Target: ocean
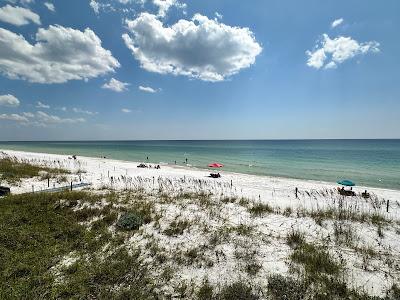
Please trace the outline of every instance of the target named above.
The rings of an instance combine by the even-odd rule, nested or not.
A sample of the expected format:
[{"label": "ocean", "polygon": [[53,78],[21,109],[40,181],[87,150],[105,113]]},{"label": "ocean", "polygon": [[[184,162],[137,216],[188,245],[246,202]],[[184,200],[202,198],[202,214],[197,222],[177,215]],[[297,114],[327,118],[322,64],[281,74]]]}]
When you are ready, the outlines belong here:
[{"label": "ocean", "polygon": [[245,140],[235,141],[231,140],[211,141],[201,141],[81,141],[59,142],[0,142],[0,149],[6,149],[35,152],[101,157],[131,161],[146,162],[157,163],[185,165],[186,161],[191,166],[197,168],[206,168],[210,162],[219,162],[225,165],[223,170],[241,173],[332,182],[342,179],[350,179],[358,185],[395,189],[400,190],[400,140]]}]

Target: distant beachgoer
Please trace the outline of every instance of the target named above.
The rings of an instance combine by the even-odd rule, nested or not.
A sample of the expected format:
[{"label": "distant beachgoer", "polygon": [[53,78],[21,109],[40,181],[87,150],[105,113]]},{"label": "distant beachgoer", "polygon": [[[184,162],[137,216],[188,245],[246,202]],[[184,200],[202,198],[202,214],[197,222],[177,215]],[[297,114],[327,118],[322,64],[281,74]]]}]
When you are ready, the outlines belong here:
[{"label": "distant beachgoer", "polygon": [[186,157],[185,159],[186,165],[188,163],[188,159]]},{"label": "distant beachgoer", "polygon": [[295,195],[297,199],[298,197],[298,189],[296,186],[295,191]]},{"label": "distant beachgoer", "polygon": [[175,161],[175,166],[177,163],[175,159]]},{"label": "distant beachgoer", "polygon": [[148,155],[146,159],[147,159],[148,162],[149,158]]}]

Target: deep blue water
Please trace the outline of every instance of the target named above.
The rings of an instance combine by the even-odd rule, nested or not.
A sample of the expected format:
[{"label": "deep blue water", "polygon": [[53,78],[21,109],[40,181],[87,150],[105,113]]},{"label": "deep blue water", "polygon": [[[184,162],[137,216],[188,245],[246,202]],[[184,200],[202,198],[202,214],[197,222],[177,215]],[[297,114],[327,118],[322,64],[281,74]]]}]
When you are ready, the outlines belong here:
[{"label": "deep blue water", "polygon": [[184,165],[186,157],[191,166],[205,168],[208,163],[216,161],[225,164],[224,170],[244,173],[326,181],[333,182],[344,178],[353,180],[359,185],[389,188],[400,190],[400,140],[259,140],[249,141],[116,141],[64,142],[0,142],[0,149],[5,149],[62,154],[74,154],[88,156],[105,156],[109,158],[133,161],[145,161],[149,156],[149,162],[175,164]]}]

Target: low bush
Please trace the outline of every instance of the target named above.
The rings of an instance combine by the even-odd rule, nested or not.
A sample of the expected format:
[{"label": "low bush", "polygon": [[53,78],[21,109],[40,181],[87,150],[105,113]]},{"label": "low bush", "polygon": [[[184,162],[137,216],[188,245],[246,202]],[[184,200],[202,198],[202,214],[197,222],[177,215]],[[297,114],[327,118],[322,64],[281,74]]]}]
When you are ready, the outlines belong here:
[{"label": "low bush", "polygon": [[116,224],[119,229],[124,230],[138,230],[141,225],[142,227],[143,223],[143,217],[135,212],[128,212],[124,214],[118,219],[118,220]]}]

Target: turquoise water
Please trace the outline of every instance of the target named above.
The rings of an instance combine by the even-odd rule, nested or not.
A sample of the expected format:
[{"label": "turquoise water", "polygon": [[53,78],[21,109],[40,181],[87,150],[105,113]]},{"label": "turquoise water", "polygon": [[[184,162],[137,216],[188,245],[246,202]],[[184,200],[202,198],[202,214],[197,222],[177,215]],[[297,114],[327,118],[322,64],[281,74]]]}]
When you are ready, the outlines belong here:
[{"label": "turquoise water", "polygon": [[105,156],[109,158],[133,161],[146,161],[147,156],[152,163],[163,163],[184,165],[186,157],[190,166],[204,168],[211,162],[220,162],[225,164],[224,170],[243,173],[335,182],[344,178],[353,180],[359,185],[396,189],[400,190],[400,140],[258,140],[256,141],[108,141],[74,142],[0,142],[0,149],[9,149],[36,152],[43,152],[61,154],[73,154],[98,157]]}]

